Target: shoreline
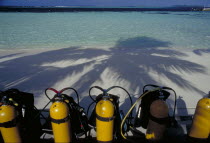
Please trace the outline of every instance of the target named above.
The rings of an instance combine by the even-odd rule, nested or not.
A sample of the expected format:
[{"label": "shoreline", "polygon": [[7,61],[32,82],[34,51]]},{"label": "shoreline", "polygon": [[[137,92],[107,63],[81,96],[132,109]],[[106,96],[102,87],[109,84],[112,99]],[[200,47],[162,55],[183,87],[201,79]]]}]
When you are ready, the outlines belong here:
[{"label": "shoreline", "polygon": [[98,6],[100,7],[94,6],[54,6],[50,7],[38,6],[0,6],[0,12],[88,12],[95,11],[100,12],[109,11],[113,12],[134,11],[203,11],[204,7],[203,6],[183,5],[177,5],[179,6],[161,7],[147,7],[129,6],[125,7],[121,6],[117,7],[108,7]]}]

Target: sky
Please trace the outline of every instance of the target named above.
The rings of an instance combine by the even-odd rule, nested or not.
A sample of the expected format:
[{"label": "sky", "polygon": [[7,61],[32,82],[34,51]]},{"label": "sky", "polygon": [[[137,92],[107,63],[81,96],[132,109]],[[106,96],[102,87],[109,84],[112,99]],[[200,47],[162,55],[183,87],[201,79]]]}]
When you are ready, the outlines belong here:
[{"label": "sky", "polygon": [[0,0],[0,6],[146,6],[144,7],[150,6],[154,6],[159,7],[164,6],[183,5],[202,5],[209,6],[210,8],[210,0]]}]

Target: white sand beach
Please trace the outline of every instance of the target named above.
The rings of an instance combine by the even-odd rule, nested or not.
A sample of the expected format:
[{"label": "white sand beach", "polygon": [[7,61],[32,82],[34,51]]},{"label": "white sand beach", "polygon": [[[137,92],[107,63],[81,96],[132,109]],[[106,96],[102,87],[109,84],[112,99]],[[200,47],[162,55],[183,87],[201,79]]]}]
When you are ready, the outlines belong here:
[{"label": "white sand beach", "polygon": [[[11,88],[17,88],[22,91],[33,93],[35,97],[35,106],[41,110],[48,101],[44,94],[45,88],[52,87],[59,90],[66,87],[72,87],[76,89],[80,96],[80,105],[87,108],[91,101],[88,96],[88,92],[91,86],[97,85],[103,88],[108,88],[115,85],[124,87],[131,94],[134,101],[142,94],[142,87],[147,84],[154,84],[162,86],[167,86],[173,88],[177,94],[177,115],[193,115],[198,100],[207,95],[210,90],[209,86],[210,76],[210,49],[181,49],[169,48],[163,44],[158,46],[150,45],[143,46],[139,48],[134,45],[129,47],[129,44],[120,43],[114,47],[109,48],[79,47],[72,47],[60,49],[54,49],[14,50],[0,50],[0,90],[5,90]],[[114,90],[113,93],[121,96],[121,105],[126,111],[130,105],[124,92],[120,90]],[[168,101],[170,108],[173,108],[174,100],[173,94]],[[93,94],[98,95],[94,90]]]}]

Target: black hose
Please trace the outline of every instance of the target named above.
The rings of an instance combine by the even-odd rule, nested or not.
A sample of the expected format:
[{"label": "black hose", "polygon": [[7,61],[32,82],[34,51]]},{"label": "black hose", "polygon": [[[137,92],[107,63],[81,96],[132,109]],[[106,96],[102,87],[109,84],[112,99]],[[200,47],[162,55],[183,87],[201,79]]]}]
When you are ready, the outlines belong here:
[{"label": "black hose", "polygon": [[[110,91],[115,88],[119,88],[125,91],[129,97],[131,106],[133,105],[133,102],[131,96],[128,91],[124,88],[120,86],[113,86],[109,88],[108,87],[107,92]],[[129,114],[129,118],[131,119],[128,119],[128,121],[131,125],[131,120],[133,117],[133,111],[132,109],[131,114]]]},{"label": "black hose", "polygon": [[70,88],[65,88],[60,91],[61,94],[63,92],[70,89],[74,91],[76,93],[77,99],[77,103],[79,106],[79,96],[77,91],[73,88],[69,87]]},{"label": "black hose", "polygon": [[173,114],[173,118],[175,118],[175,114],[177,102],[177,96],[175,91],[171,88],[167,87],[163,87],[163,89],[167,89],[173,91],[175,96],[174,109]]},{"label": "black hose", "polygon": [[92,97],[91,92],[92,89],[95,88],[100,90],[104,93],[105,92],[104,89],[100,88],[102,87],[96,86],[94,86],[90,88],[89,91],[89,97],[95,102],[97,101]]},{"label": "black hose", "polygon": [[[45,90],[45,94],[47,98],[51,101],[52,99],[48,96],[47,92],[48,90],[52,90],[52,88],[48,88],[46,89]],[[55,92],[55,91],[54,90],[54,92]]]},{"label": "black hose", "polygon": [[[131,106],[133,105],[133,102],[131,96],[128,91],[124,88],[120,86],[113,86],[109,88],[106,90],[105,90],[102,88],[98,86],[94,86],[90,88],[89,91],[89,95],[90,97],[93,101],[94,102],[90,104],[87,111],[87,116],[89,111],[90,106],[94,103],[96,103],[96,100],[92,97],[91,92],[92,89],[95,88],[96,88],[102,91],[105,96],[109,91],[110,91],[115,88],[119,88],[125,91],[129,97]],[[133,117],[133,109],[130,115],[129,113],[129,117],[128,121],[131,125],[131,121]]]},{"label": "black hose", "polygon": [[[63,92],[70,89],[71,90],[72,90],[76,93],[77,99],[77,103],[79,106],[79,97],[78,93],[74,88],[68,87],[66,88],[64,88],[60,91],[58,91],[52,88],[48,88],[45,90],[45,94],[47,98],[51,101],[52,101],[52,99],[56,96],[58,96],[58,94],[62,94],[62,92]],[[53,98],[50,98],[47,93],[48,90],[54,91],[56,94]]]},{"label": "black hose", "polygon": [[94,100],[88,107],[87,112],[87,116],[88,116],[90,108],[93,104],[94,102],[95,104]]}]

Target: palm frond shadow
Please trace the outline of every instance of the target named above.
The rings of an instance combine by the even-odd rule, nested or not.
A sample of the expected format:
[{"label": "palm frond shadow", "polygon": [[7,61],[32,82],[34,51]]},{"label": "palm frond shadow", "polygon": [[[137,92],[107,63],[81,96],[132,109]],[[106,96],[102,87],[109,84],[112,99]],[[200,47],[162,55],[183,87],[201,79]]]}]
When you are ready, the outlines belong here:
[{"label": "palm frond shadow", "polygon": [[[187,56],[183,53],[172,49],[170,49],[171,43],[148,37],[133,37],[135,38],[124,39],[120,39],[115,45],[108,50],[90,48],[85,50],[83,47],[73,47],[62,49],[54,50],[33,55],[20,57],[15,59],[8,60],[4,62],[0,63],[1,72],[0,77],[0,87],[4,89],[15,87],[25,91],[33,92],[37,96],[42,95],[44,90],[48,87],[52,87],[59,83],[64,85],[62,86],[71,86],[78,90],[79,93],[82,93],[82,98],[87,95],[89,87],[95,83],[96,81],[103,82],[102,75],[104,71],[108,69],[108,74],[115,76],[113,83],[124,80],[130,83],[130,87],[126,87],[130,92],[134,92],[137,89],[141,89],[146,84],[150,83],[155,84],[159,84],[159,82],[148,73],[152,72],[161,77],[165,77],[180,87],[189,90],[193,90],[199,93],[204,93],[194,86],[191,82],[186,80],[179,75],[170,71],[174,70],[183,71],[191,74],[196,73],[200,73],[205,74],[205,67],[196,63],[177,58],[181,56]],[[68,77],[70,81],[65,81]]]}]

